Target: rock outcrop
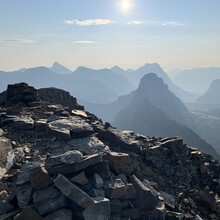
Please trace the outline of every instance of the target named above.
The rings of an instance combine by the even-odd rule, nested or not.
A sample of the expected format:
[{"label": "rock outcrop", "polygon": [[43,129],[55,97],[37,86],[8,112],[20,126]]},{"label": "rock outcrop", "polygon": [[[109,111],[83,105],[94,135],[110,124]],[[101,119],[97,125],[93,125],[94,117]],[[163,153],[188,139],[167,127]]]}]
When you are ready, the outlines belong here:
[{"label": "rock outcrop", "polygon": [[220,219],[220,164],[210,156],[201,152],[197,149],[184,145],[182,139],[177,137],[165,138],[146,137],[130,131],[120,131],[108,124],[104,124],[95,116],[88,112],[63,106],[58,104],[29,99],[15,111],[11,110],[13,103],[7,102],[0,105],[0,118],[1,138],[7,138],[12,146],[8,154],[6,174],[2,178],[0,184],[0,209],[1,219],[42,220],[59,219],[70,220],[75,219],[96,220],[119,219],[123,220],[134,219],[144,220],[187,219]]}]

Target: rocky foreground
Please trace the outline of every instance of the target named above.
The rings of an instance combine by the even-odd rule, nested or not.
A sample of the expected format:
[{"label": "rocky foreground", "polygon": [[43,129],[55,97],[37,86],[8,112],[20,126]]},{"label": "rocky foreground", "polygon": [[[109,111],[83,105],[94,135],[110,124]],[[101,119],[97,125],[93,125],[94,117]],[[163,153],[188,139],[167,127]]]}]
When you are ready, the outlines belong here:
[{"label": "rocky foreground", "polygon": [[69,93],[62,90],[50,89],[37,90],[23,83],[8,86],[8,90],[0,95],[0,173],[1,177],[0,188],[0,219],[33,220],[76,220],[80,219],[91,220],[123,220],[134,219],[145,220],[214,219],[220,219],[220,164],[210,156],[201,152],[195,148],[184,145],[182,139],[177,137],[167,138],[146,137],[130,131],[120,131],[114,128],[108,123],[104,124],[95,116],[84,110]]}]

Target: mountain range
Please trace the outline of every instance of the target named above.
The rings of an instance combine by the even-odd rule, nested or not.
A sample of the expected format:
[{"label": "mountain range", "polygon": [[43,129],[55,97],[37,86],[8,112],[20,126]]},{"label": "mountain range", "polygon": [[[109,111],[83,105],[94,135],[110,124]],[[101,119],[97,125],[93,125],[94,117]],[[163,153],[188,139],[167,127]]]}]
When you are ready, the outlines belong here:
[{"label": "mountain range", "polygon": [[169,75],[173,75],[173,81],[175,84],[188,91],[190,91],[194,93],[202,95],[203,94],[207,91],[210,85],[214,80],[219,79],[220,79],[220,68],[218,67],[209,67],[207,68],[197,68],[185,70],[177,70],[176,73],[172,72],[173,73]]}]

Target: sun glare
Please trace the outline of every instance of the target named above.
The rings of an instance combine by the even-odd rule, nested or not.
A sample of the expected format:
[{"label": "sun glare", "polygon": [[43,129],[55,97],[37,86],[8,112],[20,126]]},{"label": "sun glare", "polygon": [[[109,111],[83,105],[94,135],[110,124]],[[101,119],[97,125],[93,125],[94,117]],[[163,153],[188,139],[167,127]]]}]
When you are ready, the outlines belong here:
[{"label": "sun glare", "polygon": [[121,3],[121,9],[125,12],[126,12],[130,9],[131,5],[131,4],[130,0],[122,0]]}]

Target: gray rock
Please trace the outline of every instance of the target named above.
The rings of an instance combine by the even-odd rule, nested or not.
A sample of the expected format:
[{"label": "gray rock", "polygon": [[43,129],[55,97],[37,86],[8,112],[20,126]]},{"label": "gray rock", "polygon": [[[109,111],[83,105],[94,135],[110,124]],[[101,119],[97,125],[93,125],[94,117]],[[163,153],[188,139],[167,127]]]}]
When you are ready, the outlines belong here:
[{"label": "gray rock", "polygon": [[80,161],[81,159],[82,161],[83,155],[80,151],[74,150],[73,151],[69,151],[60,156],[60,161],[65,164],[73,164]]},{"label": "gray rock", "polygon": [[122,180],[120,179],[113,179],[115,180],[106,181],[104,185],[104,188],[107,198],[111,199],[115,199],[122,198],[126,196],[126,188]]},{"label": "gray rock", "polygon": [[175,198],[171,195],[162,191],[160,191],[160,195],[164,200],[166,204],[167,205],[172,208],[175,209]]},{"label": "gray rock", "polygon": [[157,206],[158,202],[158,196],[153,193],[149,188],[147,188],[134,174],[131,178],[132,183],[136,191],[135,206],[137,208],[141,210],[148,210],[153,209]]},{"label": "gray rock", "polygon": [[65,209],[61,209],[59,210],[58,210],[50,214],[43,218],[43,220],[70,220],[74,219],[72,217],[73,215],[71,210]]},{"label": "gray rock", "polygon": [[36,168],[38,167],[35,165],[28,164],[24,164],[21,168],[21,169],[16,182],[16,185],[22,185],[28,182],[29,180],[29,178],[31,170],[35,169]]},{"label": "gray rock", "polygon": [[104,180],[106,180],[110,178],[110,171],[108,161],[102,161],[102,162],[94,164],[95,165],[92,165],[85,169],[86,176],[90,177],[91,179],[95,173],[99,174]]},{"label": "gray rock", "polygon": [[68,144],[74,149],[82,151],[86,154],[103,153],[105,151],[109,150],[109,148],[105,145],[97,138],[93,136],[92,137],[88,137],[82,138],[72,139]]},{"label": "gray rock", "polygon": [[29,177],[30,181],[36,190],[37,189],[41,189],[46,187],[53,183],[53,182],[47,171],[42,167],[37,167],[39,168],[34,168],[34,169],[30,171],[30,173]]},{"label": "gray rock", "polygon": [[85,185],[89,183],[89,181],[85,175],[85,172],[84,171],[79,174],[71,178],[71,181],[78,184],[83,185]]},{"label": "gray rock", "polygon": [[20,208],[24,208],[29,205],[30,202],[32,197],[33,191],[34,189],[32,185],[28,182],[29,183],[26,183],[22,185],[17,186],[17,196],[18,204]]},{"label": "gray rock", "polygon": [[45,215],[55,211],[59,209],[64,208],[66,205],[66,200],[64,196],[65,195],[60,194],[59,196],[44,202],[43,204],[43,202],[37,206],[37,208],[39,212],[41,215]]},{"label": "gray rock", "polygon": [[99,189],[103,187],[103,180],[100,176],[100,174],[99,176],[96,172],[96,174],[94,174],[93,178],[93,182],[96,189]]},{"label": "gray rock", "polygon": [[87,207],[83,212],[83,216],[85,220],[107,220],[110,216],[110,201],[108,199],[104,198],[96,198],[96,199],[95,203]]},{"label": "gray rock", "polygon": [[94,204],[94,200],[87,194],[79,188],[79,187],[72,183],[65,177],[61,174],[59,174],[54,181],[55,186],[67,197],[72,200],[77,204],[82,207],[85,208]]},{"label": "gray rock", "polygon": [[86,169],[88,167],[98,163],[102,162],[102,156],[98,154],[94,154],[86,157],[80,161],[74,164],[68,164],[60,165],[52,167],[48,167],[46,168],[48,171],[50,175],[55,175],[60,173],[61,174],[69,174],[73,173]]},{"label": "gray rock", "polygon": [[60,191],[53,186],[52,186],[39,190],[35,191],[33,195],[33,203],[37,206],[43,204],[41,203],[46,203],[48,201],[53,199],[57,197],[61,194]]},{"label": "gray rock", "polygon": [[103,197],[104,199],[105,195],[105,191],[102,189],[98,189],[92,188],[89,192],[88,194],[92,197]]},{"label": "gray rock", "polygon": [[48,131],[53,133],[59,135],[59,137],[67,139],[74,138],[79,138],[86,137],[92,134],[93,132],[93,130],[91,126],[79,117],[75,116],[73,116],[67,119],[61,119],[53,121],[48,124]]},{"label": "gray rock", "polygon": [[103,158],[109,162],[109,166],[111,170],[117,174],[121,174],[122,173],[128,176],[129,176],[135,171],[132,159],[131,158],[129,155],[129,154],[124,153],[110,152],[106,152],[103,157]]}]

